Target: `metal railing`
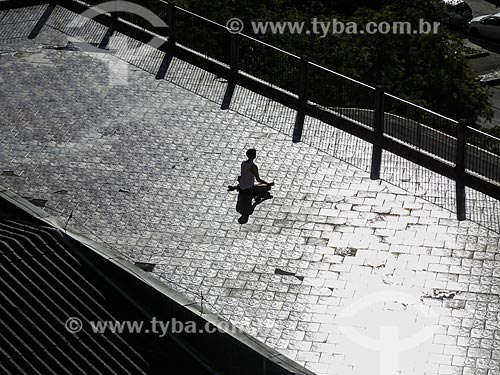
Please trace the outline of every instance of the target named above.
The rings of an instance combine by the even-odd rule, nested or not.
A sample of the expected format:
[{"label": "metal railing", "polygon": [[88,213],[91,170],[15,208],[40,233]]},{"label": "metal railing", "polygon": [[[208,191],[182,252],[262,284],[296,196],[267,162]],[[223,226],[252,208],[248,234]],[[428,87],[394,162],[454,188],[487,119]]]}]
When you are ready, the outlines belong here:
[{"label": "metal railing", "polygon": [[375,88],[357,81],[313,63],[309,63],[307,69],[307,98],[309,102],[320,107],[327,108],[368,127],[373,127],[373,116],[375,101]]},{"label": "metal railing", "polygon": [[383,124],[384,135],[414,147],[418,150],[439,158],[454,165],[456,158],[456,130],[458,122],[445,117],[409,102],[389,94],[385,94],[384,103],[384,126]]},{"label": "metal railing", "polygon": [[[296,94],[298,89],[299,71],[300,58],[294,55],[253,38],[245,35],[240,35],[238,43],[239,50],[238,53],[238,69],[242,72],[290,93]],[[237,36],[232,37],[237,39]]]},{"label": "metal railing", "polygon": [[465,165],[466,171],[476,174],[491,181],[498,182],[500,181],[500,139],[496,138],[477,129],[471,128],[469,126],[468,131],[467,142],[465,156]]},{"label": "metal railing", "polygon": [[207,19],[196,15],[186,10],[177,7],[175,15],[175,41],[180,44],[207,57],[220,62],[226,65],[230,65],[230,50],[226,47],[230,45],[230,35],[225,27]]},{"label": "metal railing", "polygon": [[[224,26],[162,0],[132,0],[136,3],[156,12],[168,23],[167,35],[168,39],[164,50],[172,56],[177,56],[212,73],[227,79],[229,83],[222,108],[228,108],[236,84],[297,111],[293,139],[300,142],[305,116],[315,118],[372,144],[371,178],[380,178],[383,149],[409,161],[455,181],[456,189],[456,208],[459,219],[465,219],[465,186],[500,201],[500,139],[456,121],[384,92],[382,88],[375,88],[330,70],[246,35],[230,33]],[[143,21],[124,16],[124,18],[151,32],[157,31]],[[96,4],[96,0],[86,0],[91,6]],[[64,0],[61,5],[69,8],[68,2]]]}]

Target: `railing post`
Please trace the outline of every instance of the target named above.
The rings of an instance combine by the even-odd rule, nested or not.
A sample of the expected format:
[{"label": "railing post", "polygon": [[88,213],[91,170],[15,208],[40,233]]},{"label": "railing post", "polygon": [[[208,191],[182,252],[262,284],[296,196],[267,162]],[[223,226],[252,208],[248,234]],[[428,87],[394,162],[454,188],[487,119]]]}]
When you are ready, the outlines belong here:
[{"label": "railing post", "polygon": [[161,64],[156,74],[155,79],[164,79],[167,72],[173,59],[175,53],[176,37],[175,38],[176,30],[175,26],[176,22],[176,6],[172,3],[167,3],[167,27],[168,25],[167,35],[168,39],[167,44],[167,49]]},{"label": "railing post", "polygon": [[466,199],[464,179],[465,175],[465,159],[467,135],[467,120],[460,120],[457,129],[457,141],[455,166],[456,172],[456,176],[455,180],[456,186],[456,196],[457,218],[458,220],[462,221],[466,219]]},{"label": "railing post", "polygon": [[301,57],[300,62],[299,69],[298,92],[298,109],[296,117],[292,139],[293,143],[297,143],[301,141],[301,139],[305,117],[303,106],[307,101],[307,73],[309,61],[306,57]]},{"label": "railing post", "polygon": [[176,7],[173,3],[169,2],[167,6],[167,13],[168,35],[168,44],[172,51],[175,46],[176,40]]},{"label": "railing post", "polygon": [[117,5],[114,12],[111,12],[112,26],[110,27],[114,30],[116,30],[118,21],[118,15],[116,9],[118,9],[118,7]]},{"label": "railing post", "polygon": [[230,33],[230,41],[229,45],[230,59],[230,70],[229,77],[226,89],[223,100],[221,106],[221,110],[226,110],[230,108],[231,101],[236,87],[236,83],[238,76],[238,74],[240,63],[239,51],[240,47],[240,38],[239,33]]},{"label": "railing post", "polygon": [[239,70],[240,61],[239,54],[239,50],[240,38],[239,33],[231,33],[230,36],[230,64],[231,76],[233,80],[235,79]]},{"label": "railing post", "polygon": [[384,125],[384,98],[385,94],[383,86],[377,86],[375,93],[375,100],[373,116],[373,133],[372,158],[370,176],[371,179],[374,180],[380,179],[381,163],[382,158]]},{"label": "railing post", "polygon": [[307,100],[307,77],[308,65],[309,63],[308,58],[303,56],[300,60],[299,67],[298,95],[299,99],[304,104]]}]

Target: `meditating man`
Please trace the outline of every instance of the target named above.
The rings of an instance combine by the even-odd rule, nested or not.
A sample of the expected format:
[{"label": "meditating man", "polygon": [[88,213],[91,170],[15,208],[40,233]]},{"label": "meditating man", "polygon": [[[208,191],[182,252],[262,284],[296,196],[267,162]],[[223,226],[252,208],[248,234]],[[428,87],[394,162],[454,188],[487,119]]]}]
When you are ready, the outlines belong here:
[{"label": "meditating man", "polygon": [[[274,183],[269,183],[261,179],[259,175],[258,168],[254,161],[256,157],[256,149],[250,149],[246,151],[247,160],[242,162],[241,167],[241,173],[240,177],[239,182],[240,191],[252,194],[256,201],[271,197],[269,192]],[[255,184],[256,180],[259,184]]]},{"label": "meditating man", "polygon": [[[254,160],[256,157],[256,149],[249,149],[246,153],[248,159],[241,164],[241,174],[238,178],[239,186],[229,186],[228,191],[238,190],[239,192],[236,209],[242,216],[237,220],[241,225],[247,222],[249,217],[253,212],[255,207],[264,200],[272,198],[272,196],[269,192],[274,183],[268,183],[260,178],[257,165],[256,167]],[[252,203],[253,198],[255,198],[255,202]],[[256,180],[259,184],[254,184]]]}]

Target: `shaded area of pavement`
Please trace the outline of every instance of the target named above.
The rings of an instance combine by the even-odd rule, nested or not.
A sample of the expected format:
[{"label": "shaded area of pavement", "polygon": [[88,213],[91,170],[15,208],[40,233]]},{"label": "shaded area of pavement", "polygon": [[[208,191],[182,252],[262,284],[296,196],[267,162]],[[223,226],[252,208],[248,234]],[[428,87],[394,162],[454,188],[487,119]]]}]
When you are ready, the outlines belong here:
[{"label": "shaded area of pavement", "polygon": [[[106,242],[130,260],[155,263],[154,275],[199,303],[201,296],[222,316],[292,359],[319,374],[357,374],[378,367],[379,353],[350,340],[342,329],[342,313],[362,297],[386,291],[401,291],[411,299],[377,300],[348,324],[374,339],[380,338],[380,321],[399,322],[402,335],[410,336],[425,327],[436,329],[426,341],[400,354],[402,374],[500,374],[498,320],[500,284],[498,235],[470,222],[456,222],[449,211],[385,182],[370,180],[367,173],[335,158],[368,166],[370,146],[318,121],[307,118],[303,144],[293,145],[290,138],[294,117],[291,111],[237,87],[230,111],[219,110],[226,82],[175,59],[163,81],[153,78],[164,56],[146,48],[137,56],[131,52],[134,42],[124,37],[111,38],[108,48],[116,52],[109,54],[40,48],[42,44],[65,46],[70,38],[62,32],[72,15],[58,7],[34,41],[27,40],[24,32],[1,45],[0,72],[1,88],[0,183],[26,197],[46,200],[45,209],[58,214],[66,221],[72,212],[70,223],[100,241]],[[237,175],[246,148],[256,147],[261,174],[276,181],[272,199],[261,204],[245,226],[237,224],[236,197],[224,191]],[[397,182],[439,204],[449,199],[449,185],[436,176],[385,152],[386,180]],[[96,44],[107,32],[90,23],[80,37],[92,36]],[[434,314],[419,316],[421,308]],[[38,17],[45,10],[36,8]]]}]

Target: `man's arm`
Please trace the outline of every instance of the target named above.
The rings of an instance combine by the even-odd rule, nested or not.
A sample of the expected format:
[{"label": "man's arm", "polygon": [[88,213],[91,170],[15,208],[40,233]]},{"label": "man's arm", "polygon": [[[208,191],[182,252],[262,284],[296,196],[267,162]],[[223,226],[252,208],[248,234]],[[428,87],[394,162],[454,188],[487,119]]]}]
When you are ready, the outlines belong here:
[{"label": "man's arm", "polygon": [[269,185],[271,184],[261,179],[258,172],[258,167],[254,164],[253,163],[251,170],[255,177],[258,182],[262,184]]}]

